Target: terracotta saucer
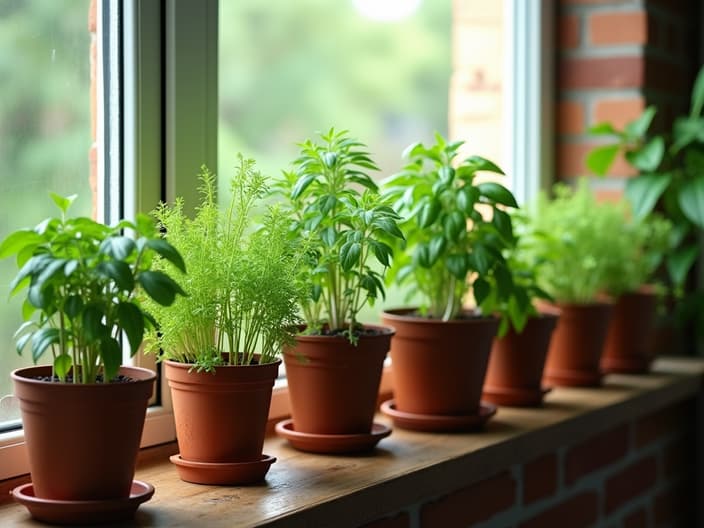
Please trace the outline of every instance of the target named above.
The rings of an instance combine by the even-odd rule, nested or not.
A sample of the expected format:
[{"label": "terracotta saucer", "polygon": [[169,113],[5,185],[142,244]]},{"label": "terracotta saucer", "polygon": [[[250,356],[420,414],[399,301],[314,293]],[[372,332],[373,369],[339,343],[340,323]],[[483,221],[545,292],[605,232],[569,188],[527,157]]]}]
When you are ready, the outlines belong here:
[{"label": "terracotta saucer", "polygon": [[150,484],[135,479],[132,483],[129,497],[114,499],[80,501],[43,499],[35,496],[32,483],[21,485],[12,490],[13,499],[22,504],[27,508],[34,519],[47,523],[75,525],[101,523],[120,521],[131,519],[140,504],[150,499],[154,493],[154,487]]},{"label": "terracotta saucer", "polygon": [[478,413],[471,415],[435,415],[411,413],[397,410],[393,399],[384,402],[381,406],[381,411],[393,419],[394,424],[401,428],[419,431],[436,432],[469,431],[480,429],[497,411],[497,406],[490,403],[481,402]]},{"label": "terracotta saucer", "polygon": [[601,371],[605,373],[639,374],[648,373],[652,359],[650,357],[630,356],[624,356],[622,357],[603,357],[600,363]]},{"label": "terracotta saucer", "polygon": [[528,407],[534,407],[542,405],[544,395],[553,390],[549,387],[544,387],[536,390],[519,388],[491,386],[484,385],[482,399],[488,402],[501,406]]},{"label": "terracotta saucer", "polygon": [[601,385],[602,378],[602,374],[598,372],[575,370],[560,370],[552,369],[543,375],[543,384],[550,386],[562,386],[585,387],[596,387]]},{"label": "terracotta saucer", "polygon": [[185,481],[197,484],[218,485],[241,485],[252,484],[263,481],[272,463],[276,461],[275,457],[263,454],[261,459],[253,462],[227,463],[214,463],[190,461],[182,458],[179,453],[170,457],[170,461],[177,467],[180,478]]},{"label": "terracotta saucer", "polygon": [[337,454],[354,453],[372,450],[380,440],[391,434],[391,428],[381,423],[373,423],[371,432],[367,434],[318,434],[295,431],[292,419],[287,419],[276,424],[275,429],[277,434],[288,440],[295,448],[304,451],[316,453]]}]

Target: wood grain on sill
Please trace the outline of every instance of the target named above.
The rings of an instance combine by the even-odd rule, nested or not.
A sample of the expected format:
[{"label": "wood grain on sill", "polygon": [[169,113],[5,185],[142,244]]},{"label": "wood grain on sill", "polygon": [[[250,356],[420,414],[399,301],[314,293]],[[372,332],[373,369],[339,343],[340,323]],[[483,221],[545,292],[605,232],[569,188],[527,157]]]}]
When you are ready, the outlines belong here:
[{"label": "wood grain on sill", "polygon": [[[667,358],[658,361],[652,374],[640,376],[615,375],[607,377],[604,387],[593,389],[561,388],[550,392],[542,409],[520,409],[500,408],[483,433],[445,434],[423,434],[396,429],[373,454],[366,456],[319,456],[302,453],[291,448],[281,439],[272,436],[266,441],[265,452],[278,458],[269,473],[265,485],[249,487],[214,487],[189,484],[179,480],[175,468],[168,461],[169,447],[162,452],[154,451],[138,467],[137,478],[151,483],[157,488],[153,499],[140,507],[133,526],[275,526],[294,525],[350,527],[359,525],[410,504],[451,491],[458,481],[465,485],[488,477],[513,464],[523,462],[581,438],[697,395],[701,389],[704,367],[704,360]],[[23,506],[12,504],[0,508],[3,523],[24,526],[34,526]],[[388,423],[384,416],[376,419]]]}]

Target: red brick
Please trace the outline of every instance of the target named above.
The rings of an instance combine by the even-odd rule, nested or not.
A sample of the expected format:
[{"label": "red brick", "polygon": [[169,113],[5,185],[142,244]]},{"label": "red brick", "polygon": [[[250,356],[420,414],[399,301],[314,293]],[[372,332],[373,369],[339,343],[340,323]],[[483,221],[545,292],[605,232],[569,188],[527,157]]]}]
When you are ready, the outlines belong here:
[{"label": "red brick", "polygon": [[408,513],[403,512],[395,516],[388,517],[374,521],[363,526],[362,528],[408,528],[410,525],[410,519]]},{"label": "red brick", "polygon": [[598,517],[598,498],[596,492],[585,492],[569,499],[540,513],[527,521],[520,524],[520,528],[564,528],[568,526],[571,528],[585,528],[594,525]]},{"label": "red brick", "polygon": [[682,404],[666,408],[641,418],[635,423],[635,443],[636,447],[641,448],[655,441],[664,436],[675,433],[680,430],[686,428],[687,412],[686,404]]},{"label": "red brick", "polygon": [[643,97],[631,97],[633,98],[610,99],[603,99],[596,102],[594,112],[594,123],[608,122],[612,123],[617,129],[622,129],[628,122],[632,121],[641,115],[645,107],[645,101]]},{"label": "red brick", "polygon": [[562,100],[557,103],[556,113],[557,117],[557,130],[559,134],[584,134],[586,130],[585,111],[583,103],[576,101],[566,100]]},{"label": "red brick", "polygon": [[647,492],[656,485],[657,477],[657,463],[654,455],[635,462],[608,479],[605,486],[605,511],[609,514],[613,512],[631,500]]},{"label": "red brick", "polygon": [[618,202],[623,199],[623,191],[616,189],[595,189],[594,194],[598,202],[603,202],[614,203]]},{"label": "red brick", "polygon": [[421,510],[421,526],[425,528],[444,527],[442,528],[465,527],[477,522],[486,520],[514,505],[516,497],[516,481],[508,472],[503,472],[493,477],[452,493],[438,500],[424,505]]},{"label": "red brick", "polygon": [[97,33],[97,27],[96,16],[97,18],[96,10],[97,12],[96,0],[91,0],[89,5],[88,22],[88,31],[92,33]]},{"label": "red brick", "polygon": [[557,458],[555,454],[547,454],[532,461],[525,464],[523,468],[523,500],[524,504],[529,504],[546,497],[555,494],[557,487]]},{"label": "red brick", "polygon": [[576,15],[570,14],[568,15],[561,15],[559,18],[557,30],[558,30],[558,41],[560,49],[573,49],[578,47],[580,42],[581,37],[580,18]]},{"label": "red brick", "polygon": [[645,77],[645,60],[638,56],[627,57],[579,58],[564,58],[560,60],[558,71],[558,86],[562,89],[616,88],[642,88]]},{"label": "red brick", "polygon": [[[586,157],[591,150],[598,145],[595,143],[574,143],[562,142],[558,145],[557,156],[557,163],[558,175],[561,179],[590,175],[585,163]],[[630,166],[620,153],[614,162],[608,174],[609,176],[624,177],[631,176],[637,174],[637,170]]]},{"label": "red brick", "polygon": [[640,509],[626,516],[623,521],[622,528],[642,528],[648,526],[647,513],[645,509]]},{"label": "red brick", "polygon": [[647,15],[644,11],[633,11],[631,12],[601,12],[591,15],[588,20],[589,34],[589,42],[593,44],[600,45],[633,44],[642,45],[647,43],[648,39],[648,34],[647,30],[648,26]]},{"label": "red brick", "polygon": [[569,449],[565,458],[565,480],[566,484],[572,484],[582,477],[617,461],[626,455],[628,451],[629,437],[628,427],[624,425],[597,435]]}]

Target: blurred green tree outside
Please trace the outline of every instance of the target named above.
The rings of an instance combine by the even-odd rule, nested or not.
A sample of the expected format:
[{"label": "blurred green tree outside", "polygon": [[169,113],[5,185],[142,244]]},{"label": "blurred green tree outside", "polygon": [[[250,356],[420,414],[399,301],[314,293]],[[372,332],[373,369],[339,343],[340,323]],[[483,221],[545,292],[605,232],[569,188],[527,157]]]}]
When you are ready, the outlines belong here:
[{"label": "blurred green tree outside", "polygon": [[[49,191],[80,195],[72,208],[72,214],[90,215],[92,199],[89,183],[89,149],[91,142],[89,93],[90,81],[90,35],[87,27],[89,0],[0,0],[0,240],[15,229],[34,226],[46,217],[55,214],[54,205],[48,196]],[[27,352],[21,357],[16,354],[12,335],[21,322],[19,298],[8,299],[9,284],[16,272],[15,262],[8,258],[0,262],[0,397],[13,392],[9,375],[11,369],[31,364],[31,356]],[[0,426],[6,417],[0,402]]]}]

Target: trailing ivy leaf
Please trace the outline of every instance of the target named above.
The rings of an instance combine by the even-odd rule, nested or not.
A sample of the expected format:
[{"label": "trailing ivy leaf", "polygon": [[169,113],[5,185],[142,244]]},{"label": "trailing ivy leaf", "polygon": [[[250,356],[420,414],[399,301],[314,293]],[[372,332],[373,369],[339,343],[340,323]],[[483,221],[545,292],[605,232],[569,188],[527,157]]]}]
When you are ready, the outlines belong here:
[{"label": "trailing ivy leaf", "polygon": [[104,363],[104,382],[108,382],[112,380],[117,376],[122,359],[122,352],[119,344],[113,337],[108,337],[100,342],[100,347],[102,356]]},{"label": "trailing ivy leaf", "polygon": [[53,366],[55,374],[59,379],[64,380],[70,371],[72,366],[72,359],[70,355],[65,353],[62,353],[57,356],[54,361]]},{"label": "trailing ivy leaf", "polygon": [[685,182],[679,190],[678,195],[678,202],[683,212],[688,219],[700,228],[704,229],[704,173],[694,179]]},{"label": "trailing ivy leaf", "polygon": [[618,144],[598,146],[596,147],[589,152],[586,158],[586,165],[589,170],[600,176],[605,176],[608,170],[613,163],[620,148]]},{"label": "trailing ivy leaf", "polygon": [[480,195],[487,198],[492,202],[515,208],[519,206],[518,205],[513,195],[506,187],[494,182],[485,182],[477,185]]},{"label": "trailing ivy leaf", "polygon": [[670,173],[655,173],[651,174],[645,174],[630,178],[626,181],[625,196],[631,205],[635,218],[640,219],[645,218],[654,208],[658,200],[670,184],[672,177]]},{"label": "trailing ivy leaf", "polygon": [[130,346],[131,356],[136,353],[143,340],[145,328],[143,315],[141,311],[135,304],[128,302],[121,302],[117,308],[117,313],[118,321],[127,336]]},{"label": "trailing ivy leaf", "polygon": [[165,259],[173,264],[177,269],[186,274],[186,267],[183,259],[179,252],[168,242],[166,240],[158,238],[154,238],[152,239],[146,239],[145,245],[156,252]]},{"label": "trailing ivy leaf", "polygon": [[117,260],[126,260],[136,249],[136,245],[133,239],[126,236],[122,236],[118,235],[107,238],[101,243],[100,250],[103,253]]},{"label": "trailing ivy leaf", "polygon": [[177,294],[187,296],[186,292],[170,277],[164,273],[159,271],[144,271],[138,274],[137,279],[149,296],[155,301],[163,306],[170,306],[174,301]]},{"label": "trailing ivy leaf", "polygon": [[34,333],[32,337],[32,346],[31,348],[33,361],[36,363],[50,346],[59,343],[60,337],[59,330],[56,328],[41,328]]},{"label": "trailing ivy leaf", "polygon": [[688,274],[698,255],[700,249],[696,246],[687,246],[679,249],[666,256],[666,263],[669,274],[675,286],[682,286],[684,283]]},{"label": "trailing ivy leaf", "polygon": [[626,152],[625,156],[628,162],[635,167],[644,172],[651,172],[656,170],[659,166],[663,158],[665,151],[665,146],[663,136],[657,136],[653,138],[639,150],[631,151]]}]

